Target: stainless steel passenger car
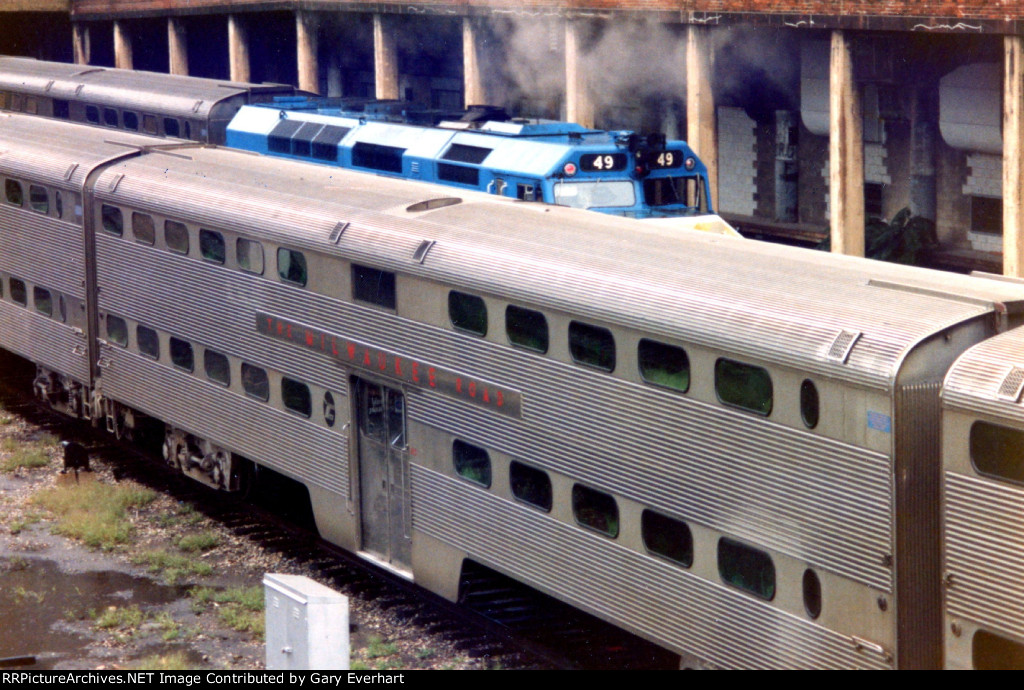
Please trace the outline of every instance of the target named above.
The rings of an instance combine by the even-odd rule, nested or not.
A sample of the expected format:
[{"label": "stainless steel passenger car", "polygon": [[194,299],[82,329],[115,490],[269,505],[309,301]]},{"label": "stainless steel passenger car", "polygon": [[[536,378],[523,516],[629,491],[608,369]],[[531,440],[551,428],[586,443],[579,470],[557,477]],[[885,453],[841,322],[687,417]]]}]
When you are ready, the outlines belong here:
[{"label": "stainless steel passenger car", "polygon": [[1020,406],[1024,377],[1024,329],[1015,329],[972,348],[957,361],[946,379],[943,395],[943,524],[945,613],[944,628],[946,666],[953,668],[1024,668],[1024,451],[1024,409]]},{"label": "stainless steel passenger car", "polygon": [[295,87],[275,84],[260,85],[170,74],[41,61],[29,58],[0,56],[0,110],[15,111],[159,136],[181,138],[215,144],[224,144],[227,125],[241,107],[248,104],[271,101],[274,97],[294,95]]},{"label": "stainless steel passenger car", "polygon": [[[196,148],[11,115],[0,118],[0,174],[4,183],[80,194],[84,213],[69,219],[0,199],[1,345],[40,363],[39,393],[126,436],[143,416],[165,422],[167,460],[201,482],[229,490],[241,486],[250,463],[274,469],[306,484],[322,536],[453,599],[467,559],[500,571],[678,652],[685,667],[937,667],[943,658],[939,550],[939,390],[946,371],[960,353],[1021,320],[1016,285],[696,233],[667,232],[632,220],[469,193],[225,150]],[[38,287],[58,290],[86,305],[75,332],[23,297]],[[32,333],[45,328],[66,338],[43,347]],[[80,365],[83,337],[90,365]],[[60,241],[82,234],[78,247]]]}]

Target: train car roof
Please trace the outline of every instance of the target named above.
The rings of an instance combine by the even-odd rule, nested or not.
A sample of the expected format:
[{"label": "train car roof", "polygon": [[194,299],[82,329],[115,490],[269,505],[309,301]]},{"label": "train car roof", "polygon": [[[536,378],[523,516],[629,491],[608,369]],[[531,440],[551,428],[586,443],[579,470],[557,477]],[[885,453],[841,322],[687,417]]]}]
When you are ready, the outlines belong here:
[{"label": "train car roof", "polygon": [[[383,269],[412,274],[535,308],[561,311],[593,323],[626,326],[653,336],[719,348],[752,360],[783,365],[880,388],[891,386],[904,355],[918,342],[967,319],[1006,309],[1021,310],[1024,291],[1020,285],[758,242],[650,226],[640,221],[441,187],[229,150],[195,146],[121,161],[97,178],[96,196],[218,229],[244,228],[271,241],[343,257]],[[59,123],[63,145],[74,147],[123,135],[98,129],[11,115],[0,129],[0,145],[8,149],[7,158],[40,156],[33,143],[44,131],[52,137]],[[834,355],[838,343],[855,340],[845,360]],[[413,258],[425,241],[435,242],[422,261]],[[459,200],[445,206],[438,198]],[[334,230],[347,223],[340,238]]]},{"label": "train car roof", "polygon": [[1024,407],[1020,403],[1024,381],[1024,326],[998,335],[971,348],[956,361],[947,374],[942,395],[944,406],[982,414],[990,414],[1002,419],[1011,419],[1024,424]]},{"label": "train car roof", "polygon": [[15,91],[33,93],[40,96],[87,101],[99,104],[149,112],[157,109],[163,114],[171,114],[181,117],[203,117],[222,101],[247,93],[262,94],[269,98],[274,94],[292,93],[294,89],[290,86],[271,84],[260,85],[179,75],[53,62],[10,56],[0,56],[0,91]]}]

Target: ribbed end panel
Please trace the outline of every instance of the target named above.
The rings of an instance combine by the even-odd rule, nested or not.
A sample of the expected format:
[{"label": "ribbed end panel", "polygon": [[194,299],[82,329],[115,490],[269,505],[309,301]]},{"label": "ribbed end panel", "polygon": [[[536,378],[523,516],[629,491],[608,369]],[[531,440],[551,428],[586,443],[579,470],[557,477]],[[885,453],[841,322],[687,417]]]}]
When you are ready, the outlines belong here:
[{"label": "ribbed end panel", "polygon": [[561,523],[539,512],[498,497],[470,484],[412,465],[413,527],[462,550],[476,560],[675,651],[687,651],[722,668],[889,668],[882,655],[872,650],[857,651],[855,641],[716,583],[705,581],[672,564],[628,550],[615,542],[581,528]]},{"label": "ribbed end panel", "polygon": [[106,395],[156,418],[171,421],[174,425],[202,437],[211,439],[233,451],[305,483],[312,483],[340,494],[347,494],[348,462],[347,436],[317,426],[294,415],[255,401],[216,385],[119,348],[105,348],[104,353],[111,364],[102,370],[102,386]]},{"label": "ribbed end panel", "polygon": [[990,480],[947,472],[945,476],[945,522],[944,526],[945,570],[952,578],[952,584],[946,588],[946,606],[948,614],[983,624],[986,629],[1024,639],[1024,540],[1024,489],[997,483]]},{"label": "ribbed end panel", "polygon": [[1024,328],[1018,328],[989,339],[973,347],[961,356],[950,370],[945,381],[942,397],[945,406],[1017,421],[1024,422],[1024,407],[1016,402],[1019,397],[1009,394],[1015,370],[1024,369]]},{"label": "ribbed end panel", "polygon": [[896,394],[896,538],[896,560],[898,635],[898,662],[901,668],[938,668],[941,664],[942,619],[941,598],[939,512],[941,455],[939,439],[940,417],[939,382],[898,387]]}]

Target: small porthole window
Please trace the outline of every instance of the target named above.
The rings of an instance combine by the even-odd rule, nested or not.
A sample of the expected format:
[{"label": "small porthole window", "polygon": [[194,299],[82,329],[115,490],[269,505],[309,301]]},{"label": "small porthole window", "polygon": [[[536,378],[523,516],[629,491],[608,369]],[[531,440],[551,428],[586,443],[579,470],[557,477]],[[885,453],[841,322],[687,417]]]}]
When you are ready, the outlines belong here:
[{"label": "small porthole window", "polygon": [[121,209],[115,206],[105,204],[101,204],[101,213],[102,227],[106,232],[119,237],[123,235],[124,227],[124,219]]},{"label": "small porthole window", "polygon": [[802,580],[803,600],[806,613],[812,619],[816,619],[821,615],[822,601],[822,596],[820,580],[817,575],[812,569],[808,568],[804,572]]},{"label": "small porthole window", "polygon": [[715,362],[715,386],[716,394],[722,403],[751,411],[764,416],[770,415],[773,404],[773,390],[772,381],[767,370],[761,367],[722,358]]},{"label": "small porthole window", "polygon": [[124,319],[111,315],[107,315],[106,320],[107,340],[122,347],[126,347],[128,343],[128,328]]},{"label": "small porthole window", "polygon": [[820,404],[818,390],[814,383],[810,379],[806,379],[801,383],[800,396],[800,400],[801,418],[806,427],[812,429],[817,426],[819,419],[819,414]]},{"label": "small porthole window", "polygon": [[181,254],[187,254],[189,250],[189,236],[187,226],[177,221],[167,220],[164,224],[164,232],[165,244],[170,251]]},{"label": "small porthole window", "polygon": [[173,365],[191,373],[194,369],[194,357],[192,345],[188,342],[171,336],[169,343],[171,360]]},{"label": "small porthole window", "polygon": [[480,297],[459,292],[451,291],[448,297],[448,305],[449,315],[452,325],[458,330],[482,337],[486,335],[487,329],[487,309],[484,300]]},{"label": "small porthole window", "polygon": [[287,378],[282,378],[281,385],[282,398],[285,408],[304,417],[310,417],[312,410],[312,400],[310,390],[306,384]]},{"label": "small porthole window", "polygon": [[569,325],[569,346],[572,359],[578,364],[609,372],[614,371],[616,360],[616,351],[615,342],[612,334],[608,329],[574,321]]},{"label": "small porthole window", "polygon": [[264,402],[268,401],[269,397],[269,379],[266,371],[261,368],[243,362],[241,369],[243,389],[248,396]]},{"label": "small porthole window", "polygon": [[226,256],[225,242],[221,233],[201,228],[199,231],[199,238],[200,252],[203,259],[210,262],[218,264],[224,264]]},{"label": "small porthole window", "polygon": [[577,484],[572,488],[572,505],[574,517],[580,525],[600,533],[611,538],[616,538],[619,532],[619,515],[617,505],[613,497],[609,494]]},{"label": "small porthole window", "polygon": [[518,500],[547,512],[551,510],[553,502],[552,495],[552,487],[550,479],[546,472],[513,460],[510,464],[510,484],[513,495]]},{"label": "small porthole window", "polygon": [[641,523],[643,543],[649,552],[684,567],[691,567],[693,560],[693,540],[691,531],[687,524],[681,521],[661,514],[652,510],[643,510]]},{"label": "small porthole window", "polygon": [[719,539],[717,556],[719,573],[723,582],[738,589],[748,592],[762,599],[769,601],[774,598],[776,586],[775,568],[770,556],[765,552],[727,538]]},{"label": "small porthole window", "polygon": [[511,305],[506,308],[505,318],[507,338],[513,346],[541,353],[546,353],[549,346],[549,331],[546,318],[541,312]]},{"label": "small porthole window", "polygon": [[490,487],[492,479],[491,470],[491,465],[488,453],[483,449],[461,441],[457,440],[453,442],[453,458],[455,470],[459,476],[484,487]]}]

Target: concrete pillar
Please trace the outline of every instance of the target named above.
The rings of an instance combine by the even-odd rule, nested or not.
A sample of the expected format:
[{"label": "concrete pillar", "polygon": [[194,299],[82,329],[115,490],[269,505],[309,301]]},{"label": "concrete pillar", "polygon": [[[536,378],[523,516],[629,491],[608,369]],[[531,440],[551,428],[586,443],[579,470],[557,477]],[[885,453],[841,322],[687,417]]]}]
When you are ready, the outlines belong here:
[{"label": "concrete pillar", "polygon": [[687,111],[687,141],[707,167],[712,204],[717,212],[719,207],[718,196],[718,150],[717,123],[714,96],[712,89],[713,51],[710,38],[710,28],[705,26],[687,25],[686,67],[687,89],[686,97]]},{"label": "concrete pillar", "polygon": [[1003,153],[1003,271],[1006,276],[1024,277],[1024,197],[1024,121],[1024,37],[1013,35],[1004,36]]},{"label": "concrete pillar", "polygon": [[84,65],[89,64],[91,55],[91,47],[89,26],[81,22],[75,22],[73,25],[73,43],[74,63]]},{"label": "concrete pillar", "polygon": [[583,41],[586,35],[586,25],[583,20],[571,19],[565,21],[565,35],[566,121],[575,122],[592,129],[595,124],[595,106],[589,87],[589,80],[583,56]]},{"label": "concrete pillar", "polygon": [[327,97],[339,97],[343,96],[343,84],[341,62],[341,56],[336,52],[332,52],[329,58],[327,69]]},{"label": "concrete pillar", "polygon": [[244,20],[238,15],[228,15],[228,34],[229,80],[243,82],[251,81],[248,31]]},{"label": "concrete pillar", "polygon": [[316,14],[306,11],[297,11],[296,16],[298,89],[318,94],[320,92],[319,79],[318,50],[318,19]]},{"label": "concrete pillar", "polygon": [[113,30],[114,40],[114,47],[115,67],[121,69],[133,69],[133,59],[131,38],[129,30],[124,21],[119,20],[114,22]]},{"label": "concrete pillar", "polygon": [[930,81],[916,87],[913,97],[911,112],[911,152],[910,207],[912,215],[926,218],[934,222],[937,220],[937,183],[935,157],[937,137],[936,125],[938,121],[937,90],[935,82]]},{"label": "concrete pillar", "polygon": [[829,99],[830,137],[830,175],[829,179],[831,240],[831,250],[837,253],[864,256],[865,244],[863,126],[860,99],[853,77],[852,42],[850,36],[840,30],[833,30],[831,45]]},{"label": "concrete pillar", "polygon": [[169,60],[169,70],[170,74],[188,75],[189,71],[187,45],[187,37],[184,22],[178,17],[167,17]]},{"label": "concrete pillar", "polygon": [[464,86],[464,106],[487,104],[489,101],[483,76],[481,69],[479,53],[480,48],[479,39],[479,28],[477,22],[468,16],[463,18],[462,22]]},{"label": "concrete pillar", "polygon": [[393,30],[387,17],[381,14],[373,14],[374,42],[374,57],[376,92],[376,99],[399,99],[398,63],[397,44]]}]

